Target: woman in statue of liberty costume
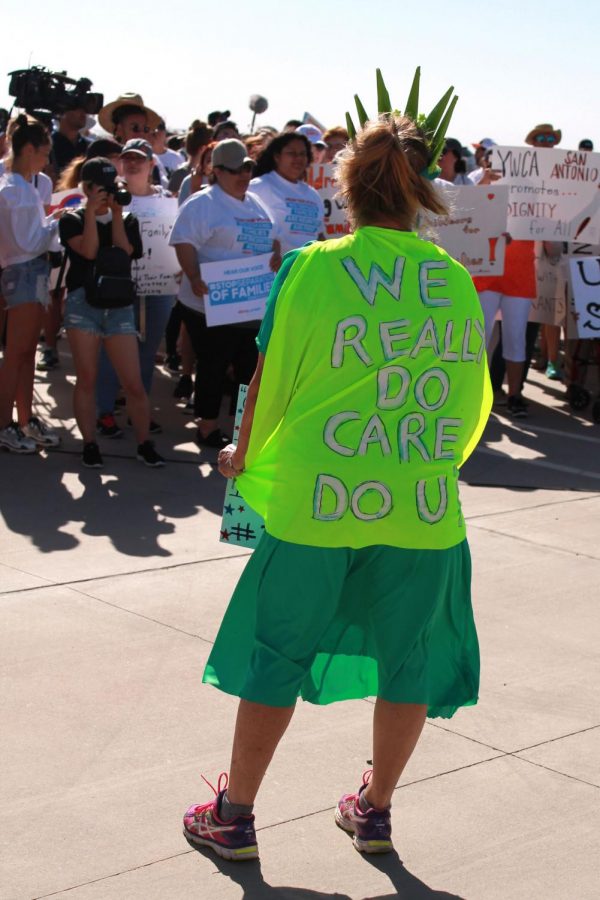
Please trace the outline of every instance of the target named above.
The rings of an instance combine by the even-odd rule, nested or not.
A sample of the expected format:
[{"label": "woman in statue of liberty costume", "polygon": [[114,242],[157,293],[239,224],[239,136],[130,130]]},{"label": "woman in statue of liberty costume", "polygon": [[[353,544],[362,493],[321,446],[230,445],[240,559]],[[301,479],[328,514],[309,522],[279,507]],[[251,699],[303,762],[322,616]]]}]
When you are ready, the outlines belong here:
[{"label": "woman in statue of liberty costume", "polygon": [[371,122],[357,100],[362,127],[341,156],[337,178],[355,232],[337,241],[314,243],[287,254],[274,283],[258,340],[259,364],[250,386],[238,442],[219,453],[220,472],[235,479],[243,498],[265,518],[265,532],[242,576],[224,618],[204,673],[204,681],[240,698],[229,776],[221,776],[213,801],[191,807],[184,816],[185,837],[232,860],[258,856],[253,810],[254,800],[276,747],[290,722],[298,696],[317,704],[374,696],[373,767],[357,792],[341,796],[334,818],[360,852],[377,853],[392,850],[390,809],[393,791],[418,740],[427,715],[449,717],[459,708],[478,701],[479,654],[470,596],[470,558],[458,493],[458,470],[480,438],[491,404],[482,312],[469,273],[441,249],[417,236],[414,225],[421,211],[443,214],[446,208],[431,183],[454,104],[451,88],[426,120],[417,114],[418,69],[404,114],[393,113],[379,72],[379,117]]}]

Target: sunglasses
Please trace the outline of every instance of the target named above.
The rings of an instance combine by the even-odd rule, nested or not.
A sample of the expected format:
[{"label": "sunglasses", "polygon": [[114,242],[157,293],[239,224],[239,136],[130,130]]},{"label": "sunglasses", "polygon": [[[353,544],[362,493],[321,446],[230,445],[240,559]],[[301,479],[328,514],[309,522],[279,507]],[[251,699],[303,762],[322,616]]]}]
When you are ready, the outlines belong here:
[{"label": "sunglasses", "polygon": [[239,175],[245,173],[251,173],[254,168],[254,163],[248,162],[244,162],[240,167],[236,168],[232,168],[225,166],[221,165],[215,167],[225,171],[233,175]]},{"label": "sunglasses", "polygon": [[551,134],[538,134],[535,138],[535,143],[541,144],[546,143],[552,144],[556,143],[556,137]]},{"label": "sunglasses", "polygon": [[142,133],[146,134],[150,133],[151,129],[147,126],[140,126],[134,123],[129,130],[134,133]]}]

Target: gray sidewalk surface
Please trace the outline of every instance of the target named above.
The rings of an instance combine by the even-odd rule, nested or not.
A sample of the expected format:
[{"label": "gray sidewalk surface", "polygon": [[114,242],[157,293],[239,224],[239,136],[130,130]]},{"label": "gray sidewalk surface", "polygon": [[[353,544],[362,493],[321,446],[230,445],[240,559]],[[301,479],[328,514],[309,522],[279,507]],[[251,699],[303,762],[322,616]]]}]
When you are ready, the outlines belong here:
[{"label": "gray sidewalk surface", "polygon": [[135,460],[133,435],[102,443],[106,466],[101,472],[81,469],[70,395],[73,378],[65,341],[61,342],[62,368],[36,378],[38,408],[64,430],[62,449],[30,458],[0,454],[0,899],[61,898],[68,900],[209,900],[387,900],[391,898],[465,898],[471,900],[595,900],[600,896],[600,703],[598,692],[600,629],[600,427],[565,407],[562,388],[535,373],[528,389],[531,417],[512,422],[496,407],[479,449],[464,470],[461,490],[474,561],[474,601],[482,651],[480,704],[447,720],[431,720],[395,794],[393,813],[396,854],[372,859],[361,857],[332,819],[338,795],[357,788],[370,756],[371,700],[315,708],[301,702],[266,778],[256,808],[261,861],[235,864],[189,848],[181,833],[181,816],[188,805],[211,799],[201,773],[214,783],[227,766],[237,700],[200,683],[201,673],[230,594],[246,562],[249,551],[217,541],[224,486],[212,451],[197,453],[193,426],[171,399],[174,380],[158,370],[154,416],[165,428],[156,445],[170,463],[164,470],[148,470]]}]

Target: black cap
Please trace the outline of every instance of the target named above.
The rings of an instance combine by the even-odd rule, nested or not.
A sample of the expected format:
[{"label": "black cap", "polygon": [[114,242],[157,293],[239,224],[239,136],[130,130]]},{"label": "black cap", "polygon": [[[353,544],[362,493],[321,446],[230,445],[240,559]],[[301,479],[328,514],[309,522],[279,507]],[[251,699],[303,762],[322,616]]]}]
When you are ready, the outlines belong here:
[{"label": "black cap", "polygon": [[107,158],[101,157],[96,157],[86,161],[82,166],[80,178],[82,182],[87,182],[104,187],[109,187],[113,185],[117,174],[117,170]]},{"label": "black cap", "polygon": [[579,143],[578,149],[586,151],[593,151],[594,147],[591,139],[582,139]]},{"label": "black cap", "polygon": [[100,138],[102,139],[93,140],[89,145],[86,151],[86,157],[88,160],[96,157],[107,157],[111,155],[121,155],[122,147],[119,143],[113,140]]},{"label": "black cap", "polygon": [[222,112],[218,111],[214,111],[208,114],[208,123],[212,128],[219,123],[227,120],[231,113],[227,110]]},{"label": "black cap", "polygon": [[463,150],[462,146],[458,140],[453,138],[446,138],[443,152],[450,150],[459,160],[463,154]]}]

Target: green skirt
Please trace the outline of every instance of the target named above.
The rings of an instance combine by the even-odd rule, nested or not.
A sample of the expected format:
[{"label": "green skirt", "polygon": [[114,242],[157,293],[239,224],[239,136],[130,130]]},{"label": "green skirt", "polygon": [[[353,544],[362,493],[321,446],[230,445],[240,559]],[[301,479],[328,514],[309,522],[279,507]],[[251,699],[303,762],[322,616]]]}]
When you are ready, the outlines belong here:
[{"label": "green skirt", "polygon": [[298,697],[316,704],[376,696],[395,703],[427,704],[429,717],[451,717],[458,707],[477,703],[479,679],[479,651],[470,598],[471,564],[467,541],[445,550],[417,550],[378,545],[359,549],[314,547],[281,541],[265,533],[242,575],[225,614],[202,680],[243,699],[270,706],[292,706]]}]

